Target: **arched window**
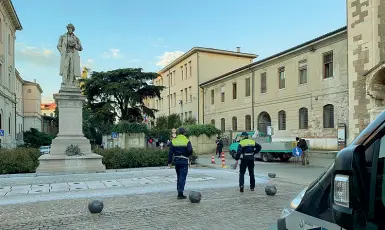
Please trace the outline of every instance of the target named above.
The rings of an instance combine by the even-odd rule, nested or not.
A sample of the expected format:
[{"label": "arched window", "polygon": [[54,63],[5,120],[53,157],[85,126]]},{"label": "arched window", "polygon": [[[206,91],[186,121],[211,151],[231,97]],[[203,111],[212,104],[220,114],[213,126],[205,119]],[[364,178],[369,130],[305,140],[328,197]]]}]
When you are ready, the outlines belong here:
[{"label": "arched window", "polygon": [[211,124],[215,126],[215,120],[213,118],[211,121]]},{"label": "arched window", "polygon": [[247,130],[251,130],[251,116],[250,115],[246,115],[245,118],[245,129]]},{"label": "arched window", "polygon": [[221,131],[224,132],[225,132],[225,120],[223,117],[221,120]]},{"label": "arched window", "polygon": [[11,134],[11,114],[9,114],[8,125],[8,133]]},{"label": "arched window", "polygon": [[286,112],[282,110],[280,112],[279,110],[278,117],[279,130],[286,130]]},{"label": "arched window", "polygon": [[328,104],[323,107],[323,124],[324,128],[334,128],[334,106],[330,104]]},{"label": "arched window", "polygon": [[232,120],[232,130],[237,130],[237,117],[233,117]]},{"label": "arched window", "polygon": [[308,109],[304,107],[300,109],[299,110],[299,129],[308,129]]}]

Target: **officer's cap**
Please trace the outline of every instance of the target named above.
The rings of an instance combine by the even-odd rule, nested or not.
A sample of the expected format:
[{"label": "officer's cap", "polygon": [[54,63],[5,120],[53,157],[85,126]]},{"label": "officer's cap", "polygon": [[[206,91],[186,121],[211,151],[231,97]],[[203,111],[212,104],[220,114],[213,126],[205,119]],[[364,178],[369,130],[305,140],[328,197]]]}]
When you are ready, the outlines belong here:
[{"label": "officer's cap", "polygon": [[248,137],[248,133],[246,132],[242,132],[241,135],[243,137]]},{"label": "officer's cap", "polygon": [[186,131],[185,130],[183,127],[180,127],[178,130],[178,134],[185,134]]}]

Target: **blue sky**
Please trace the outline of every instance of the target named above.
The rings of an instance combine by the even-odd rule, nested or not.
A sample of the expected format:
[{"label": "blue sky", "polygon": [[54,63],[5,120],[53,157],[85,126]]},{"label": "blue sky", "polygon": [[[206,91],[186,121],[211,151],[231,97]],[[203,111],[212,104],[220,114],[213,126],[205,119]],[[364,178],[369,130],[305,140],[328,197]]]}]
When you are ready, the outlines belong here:
[{"label": "blue sky", "polygon": [[71,22],[76,28],[75,34],[80,38],[84,50],[80,53],[82,65],[97,71],[131,67],[141,67],[146,71],[157,71],[173,59],[195,46],[232,50],[239,46],[242,52],[254,53],[260,55],[257,60],[271,55],[346,25],[346,0],[271,0],[267,1],[247,0],[197,0],[193,1],[161,0],[62,0],[41,0],[35,1],[12,0],[24,30],[16,33],[16,67],[24,79],[29,80],[36,79],[43,89],[43,96],[45,100],[52,98],[52,94],[59,90],[61,79],[59,75],[59,54],[56,48],[59,36],[66,32],[66,25]]}]

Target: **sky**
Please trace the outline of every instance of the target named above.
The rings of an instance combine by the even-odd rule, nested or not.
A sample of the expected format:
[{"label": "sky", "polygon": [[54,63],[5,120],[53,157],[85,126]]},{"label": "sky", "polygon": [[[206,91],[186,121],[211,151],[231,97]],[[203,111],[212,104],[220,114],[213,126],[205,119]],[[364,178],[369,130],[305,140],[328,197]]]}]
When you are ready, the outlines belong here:
[{"label": "sky", "polygon": [[23,79],[31,81],[35,79],[43,89],[43,101],[51,101],[53,94],[59,91],[61,80],[59,75],[60,57],[56,47],[60,35],[66,33],[66,25],[72,23],[76,28],[75,33],[81,41],[84,50],[80,53],[81,65],[89,68],[93,71],[104,71],[122,68],[142,68],[147,72],[159,70],[194,46],[222,49],[235,51],[237,46],[241,47],[241,52],[253,53],[259,55],[255,61],[292,47],[342,27],[346,25],[346,0],[271,0],[267,1],[247,0],[197,0],[193,1],[165,0],[43,0],[35,1],[12,0],[24,30],[16,32],[16,66]]}]

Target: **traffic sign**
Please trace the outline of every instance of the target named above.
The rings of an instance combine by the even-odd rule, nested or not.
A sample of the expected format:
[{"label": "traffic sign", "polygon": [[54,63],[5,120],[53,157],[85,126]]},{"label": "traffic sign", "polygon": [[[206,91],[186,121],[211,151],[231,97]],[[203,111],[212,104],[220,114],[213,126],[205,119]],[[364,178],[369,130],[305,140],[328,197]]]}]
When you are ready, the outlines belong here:
[{"label": "traffic sign", "polygon": [[4,130],[0,129],[0,136],[4,136]]},{"label": "traffic sign", "polygon": [[302,155],[303,152],[301,148],[297,147],[295,147],[294,149],[293,147],[292,153],[294,157],[298,157]]},{"label": "traffic sign", "polygon": [[175,132],[174,134],[173,132],[172,137],[175,138],[176,136]]},{"label": "traffic sign", "polygon": [[118,133],[116,132],[112,132],[111,136],[113,136],[111,137],[115,139],[118,138]]},{"label": "traffic sign", "polygon": [[174,127],[172,130],[172,133],[175,133],[176,131],[176,129]]}]

